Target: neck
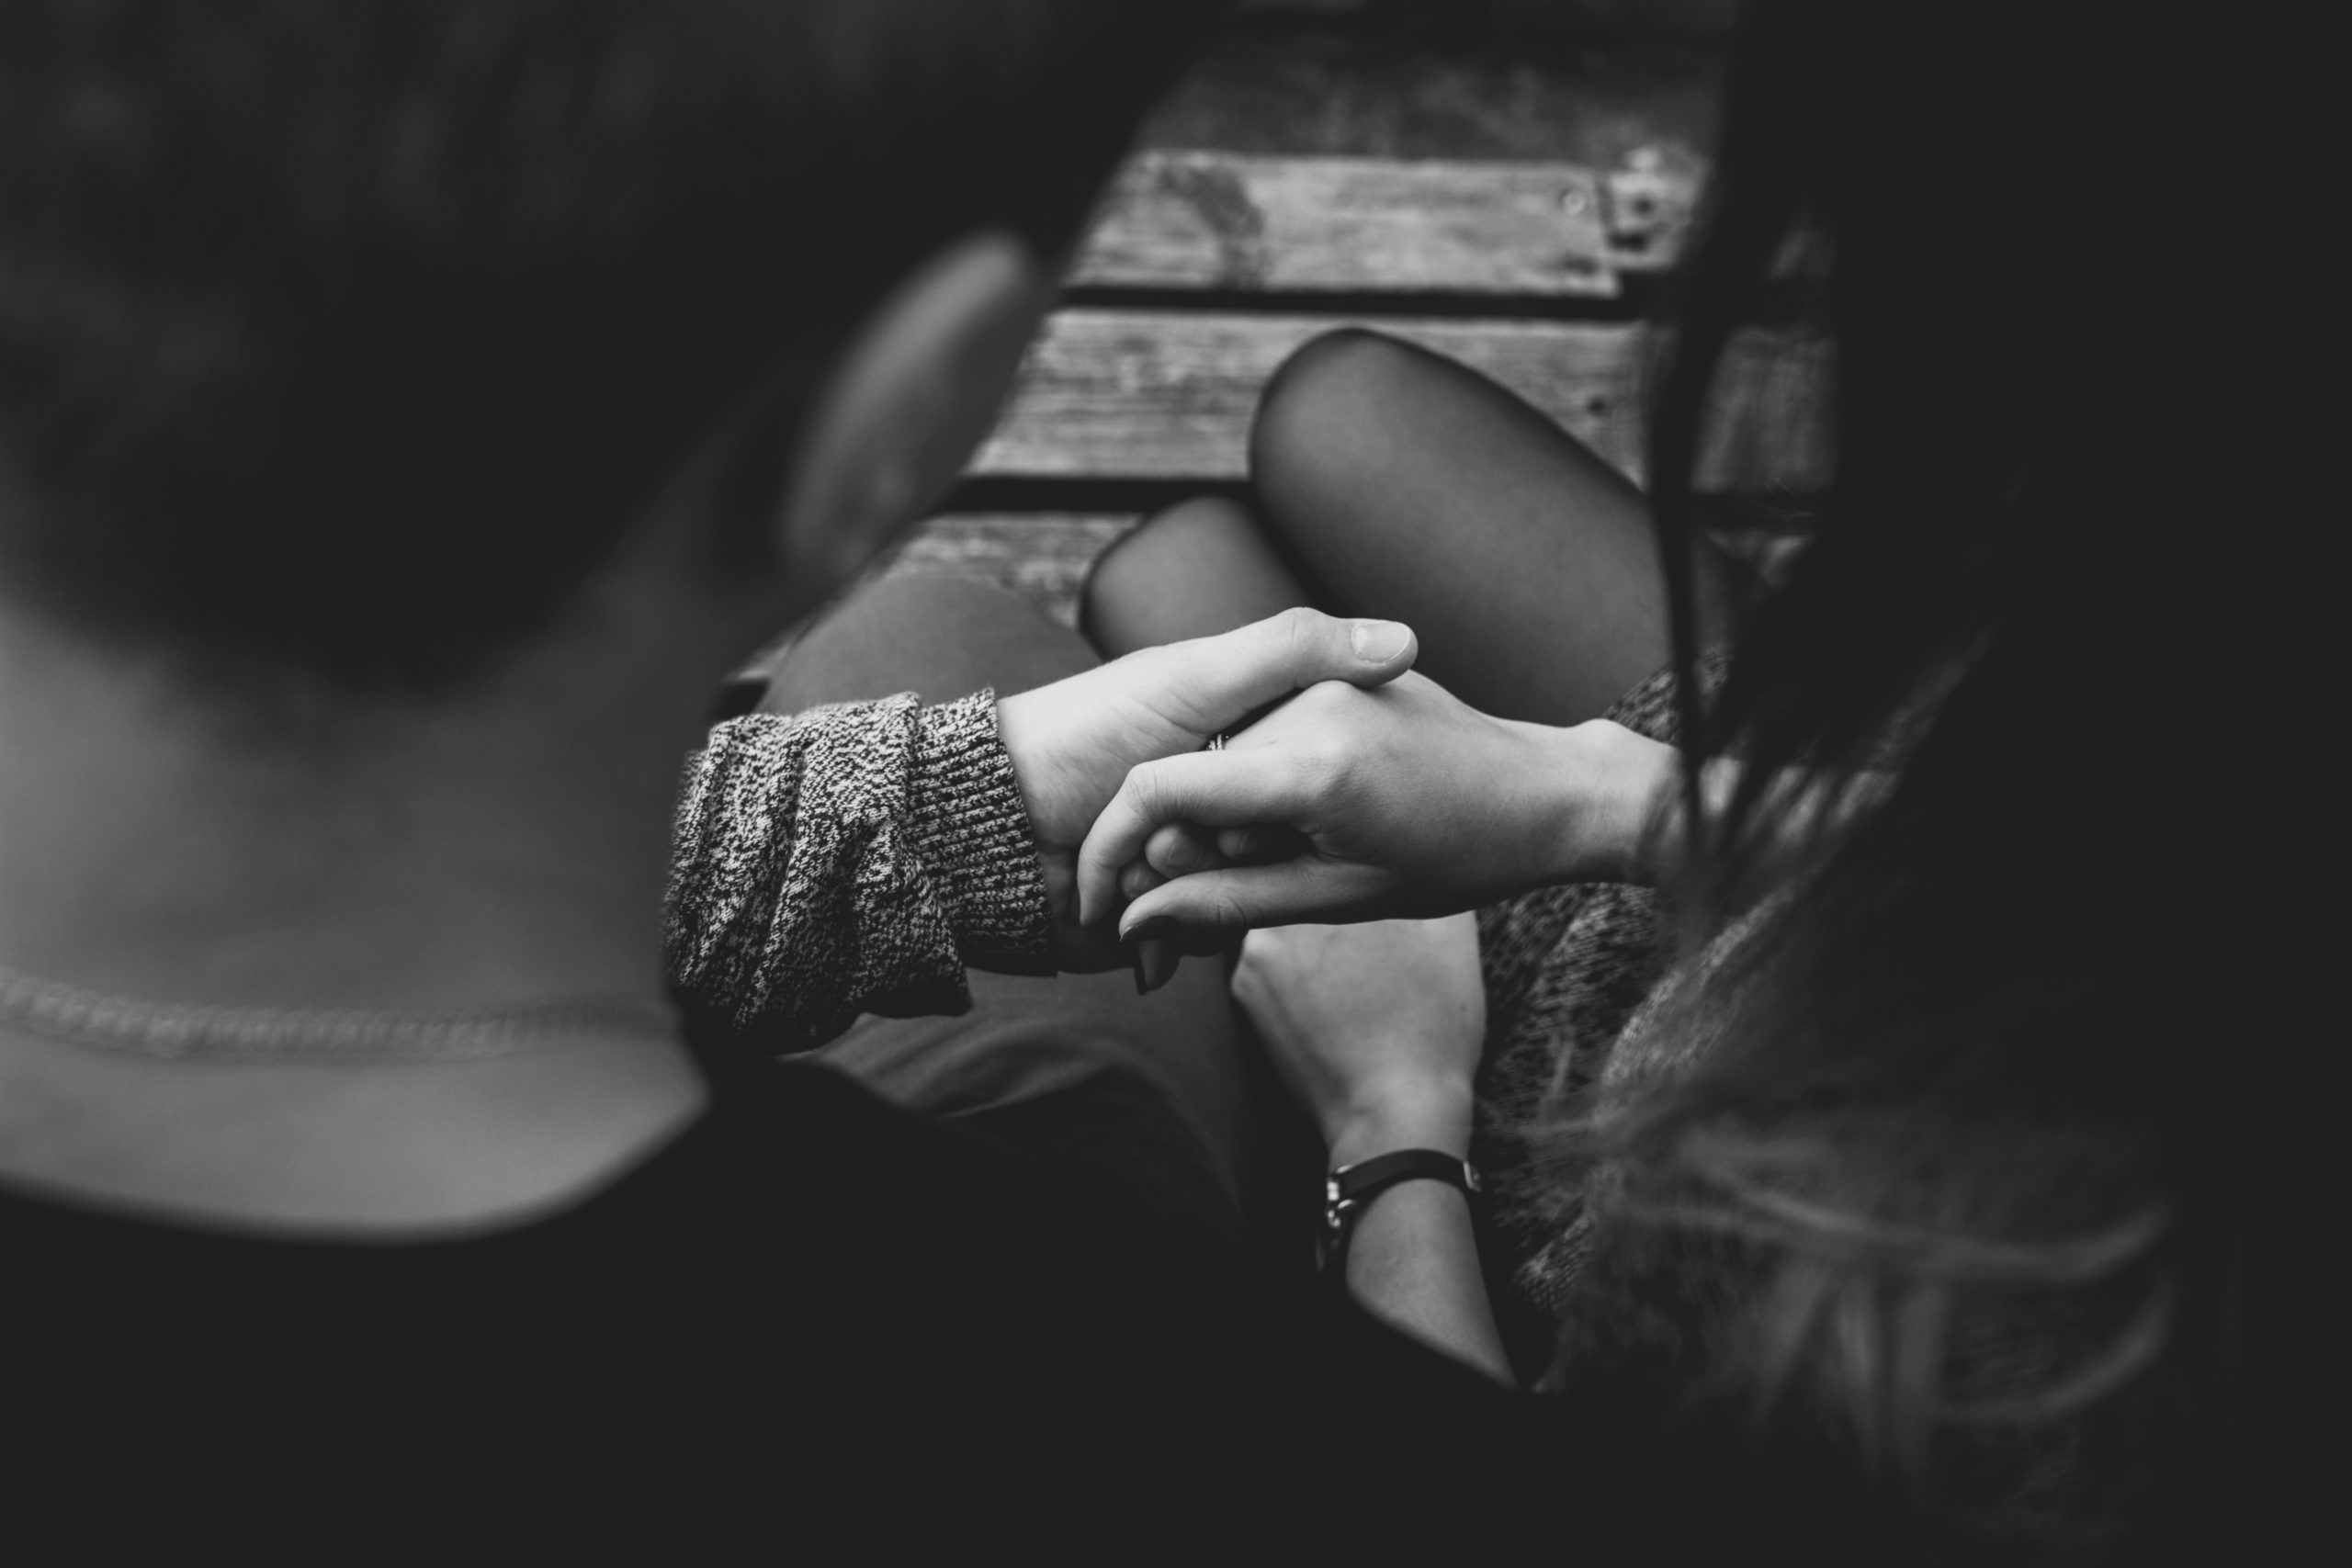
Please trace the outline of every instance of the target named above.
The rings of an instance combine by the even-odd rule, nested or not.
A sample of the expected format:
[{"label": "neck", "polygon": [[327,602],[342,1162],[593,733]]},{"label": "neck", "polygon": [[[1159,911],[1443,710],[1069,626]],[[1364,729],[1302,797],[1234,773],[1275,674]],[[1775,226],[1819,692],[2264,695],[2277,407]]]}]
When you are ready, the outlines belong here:
[{"label": "neck", "polygon": [[550,638],[467,695],[433,704],[311,699],[299,719],[194,694],[164,662],[99,648],[16,609],[0,608],[0,966],[100,991],[197,1004],[459,1011],[582,1000],[661,1005],[659,930],[676,779],[735,641],[639,575],[631,593],[594,597],[577,619],[594,633]]}]

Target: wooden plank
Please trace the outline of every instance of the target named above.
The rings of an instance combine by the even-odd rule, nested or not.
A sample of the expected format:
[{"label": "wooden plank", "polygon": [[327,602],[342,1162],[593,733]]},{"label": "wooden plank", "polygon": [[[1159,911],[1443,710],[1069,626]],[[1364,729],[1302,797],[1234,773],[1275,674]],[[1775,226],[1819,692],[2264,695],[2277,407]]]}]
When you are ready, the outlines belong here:
[{"label": "wooden plank", "polygon": [[1570,164],[1270,156],[1160,150],[1131,158],[1107,195],[1069,281],[1076,287],[1186,288],[1268,291],[1419,291],[1531,297],[1611,298],[1618,288],[1600,181],[1592,170]]},{"label": "wooden plank", "polygon": [[1107,194],[1069,279],[1071,286],[1275,291],[1430,292],[1541,298],[1610,298],[1618,293],[1620,274],[1664,271],[1680,255],[1705,175],[1702,166],[1644,147],[1623,167],[1602,174],[1574,163],[1274,156],[1201,151],[1146,151],[1130,159]]},{"label": "wooden plank", "polygon": [[[1209,480],[1244,478],[1249,425],[1266,378],[1302,343],[1347,321],[1317,315],[1071,310],[1056,313],[1029,354],[1008,412],[969,470],[982,476]],[[1642,447],[1640,412],[1652,342],[1645,328],[1616,323],[1383,318],[1375,328],[1461,361],[1512,389],[1628,474],[1639,479]],[[1752,333],[1738,341],[1718,381],[1719,416],[1701,464],[1701,482],[1716,488],[1815,490],[1828,475],[1819,403],[1826,388],[1826,355],[1819,344]]]}]

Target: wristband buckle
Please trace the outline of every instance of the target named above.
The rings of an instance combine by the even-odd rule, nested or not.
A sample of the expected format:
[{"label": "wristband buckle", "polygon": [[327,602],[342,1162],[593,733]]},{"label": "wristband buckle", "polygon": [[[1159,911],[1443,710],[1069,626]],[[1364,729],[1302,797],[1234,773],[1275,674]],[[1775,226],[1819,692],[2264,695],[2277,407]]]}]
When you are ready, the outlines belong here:
[{"label": "wristband buckle", "polygon": [[1343,1276],[1346,1251],[1356,1221],[1372,1200],[1393,1186],[1414,1180],[1435,1179],[1454,1187],[1472,1198],[1483,1193],[1483,1179],[1469,1161],[1435,1150],[1408,1149],[1376,1156],[1332,1171],[1326,1179],[1323,1225],[1317,1238],[1317,1259],[1318,1269],[1328,1275]]}]

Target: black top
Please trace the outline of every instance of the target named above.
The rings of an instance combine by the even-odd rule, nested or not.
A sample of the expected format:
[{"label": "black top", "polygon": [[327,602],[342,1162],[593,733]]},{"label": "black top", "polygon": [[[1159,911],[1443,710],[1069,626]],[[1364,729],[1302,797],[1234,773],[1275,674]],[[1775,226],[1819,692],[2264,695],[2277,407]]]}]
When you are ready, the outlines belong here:
[{"label": "black top", "polygon": [[255,1546],[275,1536],[330,1557],[401,1540],[603,1547],[640,1529],[670,1551],[700,1534],[793,1551],[820,1541],[876,1549],[913,1535],[1132,1560],[1332,1530],[1459,1530],[1469,1497],[1527,1495],[1503,1479],[1532,1451],[1515,1426],[1529,1406],[1342,1308],[1310,1285],[1268,1281],[1210,1241],[1160,1223],[987,1134],[901,1112],[827,1068],[789,1065],[726,1075],[701,1121],[625,1176],[563,1213],[473,1237],[410,1243],[259,1240],[0,1194],[8,1530],[21,1542],[37,1509],[64,1516],[90,1546],[121,1531]]}]

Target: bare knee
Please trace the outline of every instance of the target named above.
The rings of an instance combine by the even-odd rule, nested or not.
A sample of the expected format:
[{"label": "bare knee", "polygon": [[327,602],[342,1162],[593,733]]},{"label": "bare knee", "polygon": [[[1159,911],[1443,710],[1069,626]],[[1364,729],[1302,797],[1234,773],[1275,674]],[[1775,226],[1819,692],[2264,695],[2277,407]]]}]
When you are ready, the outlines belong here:
[{"label": "bare knee", "polygon": [[1267,380],[1250,430],[1253,476],[1268,459],[1279,462],[1296,456],[1300,447],[1321,446],[1334,424],[1359,426],[1364,415],[1382,412],[1392,406],[1397,393],[1443,362],[1417,346],[1363,327],[1347,327],[1322,333],[1295,350]]},{"label": "bare knee", "polygon": [[1243,503],[1219,497],[1202,497],[1178,503],[1138,525],[1098,557],[1080,592],[1080,628],[1107,658],[1142,648],[1221,631],[1304,600],[1301,592],[1269,547],[1252,513]]},{"label": "bare knee", "polygon": [[1149,635],[1158,630],[1159,608],[1168,599],[1171,580],[1191,578],[1193,558],[1204,549],[1215,552],[1227,546],[1236,533],[1255,527],[1245,508],[1230,500],[1210,496],[1185,501],[1150,517],[1107,547],[1091,565],[1080,596],[1080,628],[1107,658],[1169,639]]},{"label": "bare knee", "polygon": [[1239,539],[1253,534],[1256,526],[1246,507],[1224,497],[1205,496],[1182,502],[1148,518],[1108,547],[1093,562],[1083,589],[1082,603],[1089,610],[1099,604],[1113,607],[1149,590],[1154,581],[1184,559],[1203,552],[1222,554]]},{"label": "bare knee", "polygon": [[1350,327],[1320,334],[1295,350],[1267,382],[1252,424],[1250,457],[1252,479],[1261,495],[1276,499],[1354,468],[1363,449],[1385,443],[1389,427],[1399,418],[1410,420],[1413,388],[1451,368],[1447,362],[1414,345],[1367,329]]}]

